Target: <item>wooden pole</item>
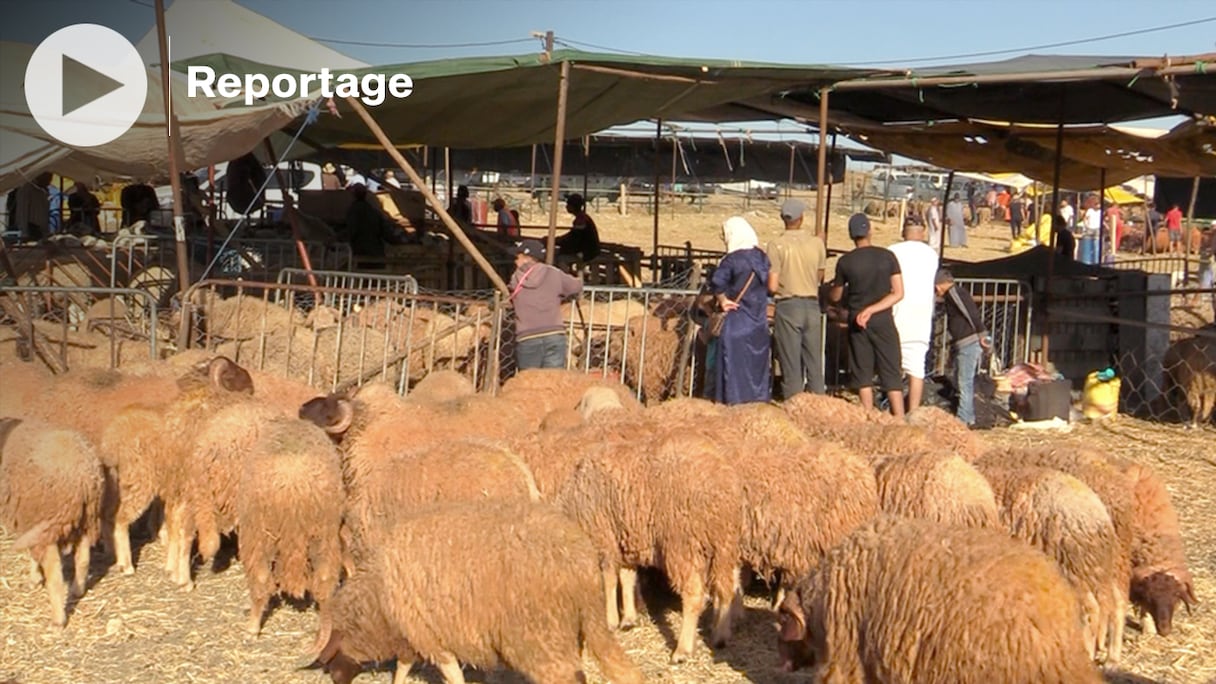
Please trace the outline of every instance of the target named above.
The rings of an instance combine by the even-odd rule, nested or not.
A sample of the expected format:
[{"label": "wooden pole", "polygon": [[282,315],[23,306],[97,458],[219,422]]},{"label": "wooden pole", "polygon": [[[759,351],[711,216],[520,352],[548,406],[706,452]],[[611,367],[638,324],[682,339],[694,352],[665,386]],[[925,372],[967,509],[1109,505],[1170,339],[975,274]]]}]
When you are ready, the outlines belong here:
[{"label": "wooden pole", "polygon": [[568,88],[570,69],[570,61],[563,61],[560,69],[555,130],[555,146],[552,173],[548,231],[546,245],[546,263],[553,264],[555,256],[556,228],[564,145]]},{"label": "wooden pole", "polygon": [[448,205],[451,206],[454,200],[454,188],[452,180],[450,157],[450,148],[445,146],[444,151],[444,168],[445,176],[446,198]]},{"label": "wooden pole", "polygon": [[1189,281],[1190,262],[1191,252],[1191,235],[1194,228],[1194,211],[1200,184],[1200,177],[1196,176],[1193,180],[1192,190],[1189,203],[1188,210],[1186,228],[1183,235],[1185,260],[1184,259],[1183,280],[1184,287]]},{"label": "wooden pole", "polygon": [[434,211],[499,291],[508,296],[510,292],[506,284],[482,254],[438,200],[434,193],[427,189],[423,180],[405,158],[399,152],[372,116],[356,97],[346,97],[346,101],[364,122],[385,150],[407,175],[415,186],[419,188]]},{"label": "wooden pole", "polygon": [[529,193],[531,197],[535,198],[536,176],[537,146],[538,145],[534,144],[531,147],[531,162],[529,188]]},{"label": "wooden pole", "polygon": [[[1053,218],[1049,243],[1049,250],[1045,285],[1043,313],[1043,329],[1041,337],[1041,360],[1044,367],[1049,361],[1050,325],[1050,311],[1052,280],[1054,275],[1055,258],[1057,242],[1056,229]],[[1052,193],[1053,203],[1059,197],[1062,162],[1062,152],[1064,136],[1064,126],[1061,121],[1057,126]],[[1060,109],[1062,116],[1064,104],[1061,96]],[[1075,213],[1081,212],[1079,205]]]},{"label": "wooden pole", "polygon": [[788,177],[785,195],[787,199],[792,195],[792,188],[794,179],[795,157],[795,144],[790,144],[789,149],[790,149],[788,169]]},{"label": "wooden pole", "polygon": [[270,139],[266,138],[263,142],[270,162],[276,175],[284,202],[283,209],[287,217],[297,249],[310,286],[317,287],[317,283],[299,225],[299,220],[294,207],[294,197],[290,194],[288,180],[280,167]]},{"label": "wooden pole", "polygon": [[[173,197],[173,218],[176,249],[176,261],[178,272],[179,296],[184,299],[191,282],[182,203],[180,170],[178,166],[180,155],[180,147],[173,138],[173,132],[175,120],[172,113],[171,76],[163,0],[155,0],[154,4],[161,71],[164,107],[166,119],[169,175]],[[178,347],[182,350],[188,343],[188,336],[190,325],[190,317],[182,315],[178,338]]]},{"label": "wooden pole", "polygon": [[828,129],[829,91],[827,87],[819,89],[820,104],[818,146],[817,153],[818,157],[816,182],[817,188],[816,211],[816,233],[823,235],[826,223],[826,193],[824,185],[824,179],[826,172],[826,162],[827,148],[825,144],[825,138]]},{"label": "wooden pole", "polygon": [[[1108,230],[1107,225],[1105,187],[1105,181],[1106,171],[1104,167],[1099,170],[1099,214],[1100,218],[1099,225],[1099,233],[1097,241],[1097,265],[1103,264],[1102,253],[1105,246],[1105,241]],[[1113,233],[1113,225],[1108,231]]]},{"label": "wooden pole", "polygon": [[679,145],[678,134],[672,136],[672,149],[671,180],[669,194],[670,195],[674,205],[674,197],[677,172],[677,158]]},{"label": "wooden pole", "polygon": [[[827,194],[824,215],[825,213],[824,223],[821,236],[825,246],[827,246],[827,242],[830,223],[830,211],[832,203],[833,191],[833,184],[829,183],[827,190]],[[832,141],[829,156],[833,163],[835,159],[835,153],[837,137],[835,130],[832,135]],[[846,168],[842,170],[842,180],[847,169],[847,160],[845,163]],[[829,179],[833,176],[829,169]]]},{"label": "wooden pole", "polygon": [[660,148],[662,129],[662,119],[656,119],[656,135],[654,145],[654,169],[653,206],[653,230],[651,263],[652,277],[656,283],[659,271],[658,264],[659,226],[660,170]]}]

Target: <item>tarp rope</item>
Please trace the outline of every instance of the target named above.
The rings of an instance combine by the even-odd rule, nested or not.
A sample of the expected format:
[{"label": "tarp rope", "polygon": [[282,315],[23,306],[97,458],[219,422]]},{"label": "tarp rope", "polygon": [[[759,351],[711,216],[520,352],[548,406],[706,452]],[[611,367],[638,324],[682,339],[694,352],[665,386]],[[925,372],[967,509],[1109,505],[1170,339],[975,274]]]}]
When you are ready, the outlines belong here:
[{"label": "tarp rope", "polygon": [[[247,219],[254,206],[263,195],[269,183],[277,175],[273,172],[268,174],[237,224],[228,234],[203,272],[199,280],[205,280],[223,254],[226,248],[242,227]],[[317,121],[319,117],[321,100],[317,99],[310,106],[306,114],[304,122],[297,130],[280,156],[285,159],[306,128]],[[284,193],[288,192],[288,188],[281,188]]]}]

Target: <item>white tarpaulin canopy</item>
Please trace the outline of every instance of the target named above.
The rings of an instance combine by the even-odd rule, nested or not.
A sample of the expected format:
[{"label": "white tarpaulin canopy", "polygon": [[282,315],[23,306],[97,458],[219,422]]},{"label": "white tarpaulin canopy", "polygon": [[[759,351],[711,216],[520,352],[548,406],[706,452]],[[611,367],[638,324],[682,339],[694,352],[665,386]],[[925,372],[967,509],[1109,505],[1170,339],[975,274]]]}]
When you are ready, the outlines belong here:
[{"label": "white tarpaulin canopy", "polygon": [[[143,111],[131,129],[113,141],[97,147],[77,148],[67,146],[48,135],[31,115],[24,96],[25,68],[35,47],[24,43],[0,42],[0,193],[4,193],[45,170],[70,178],[165,177],[169,174],[162,83],[157,70],[148,70],[147,94]],[[236,158],[252,150],[269,135],[287,125],[305,110],[307,103],[301,100],[254,107],[231,107],[222,110],[209,100],[186,97],[185,89],[175,79],[173,85],[174,112],[180,127],[178,133],[184,159],[180,169],[193,169]],[[65,87],[73,87],[72,79],[87,78],[82,72],[65,76]]]}]

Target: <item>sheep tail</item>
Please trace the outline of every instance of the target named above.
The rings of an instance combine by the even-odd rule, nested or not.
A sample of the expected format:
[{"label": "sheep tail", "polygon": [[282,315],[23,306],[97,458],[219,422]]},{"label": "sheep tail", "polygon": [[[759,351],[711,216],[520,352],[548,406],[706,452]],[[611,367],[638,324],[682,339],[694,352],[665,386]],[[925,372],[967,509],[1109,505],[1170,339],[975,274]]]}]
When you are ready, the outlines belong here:
[{"label": "sheep tail", "polygon": [[594,611],[584,611],[582,627],[586,646],[598,663],[602,672],[612,684],[642,684],[644,678],[641,671],[629,658],[608,627],[601,613]]},{"label": "sheep tail", "polygon": [[53,544],[55,539],[46,538],[46,535],[51,525],[51,521],[42,521],[21,535],[14,542],[12,547],[16,550],[21,550]]}]

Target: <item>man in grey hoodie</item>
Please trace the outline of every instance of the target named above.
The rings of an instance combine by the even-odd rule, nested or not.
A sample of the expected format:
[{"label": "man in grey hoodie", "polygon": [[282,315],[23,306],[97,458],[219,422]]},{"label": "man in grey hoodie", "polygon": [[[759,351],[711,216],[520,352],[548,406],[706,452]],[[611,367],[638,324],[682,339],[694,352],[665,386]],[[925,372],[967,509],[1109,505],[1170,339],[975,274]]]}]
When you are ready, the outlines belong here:
[{"label": "man in grey hoodie", "polygon": [[529,239],[516,243],[511,250],[515,257],[516,269],[509,283],[510,300],[515,311],[516,324],[516,360],[519,371],[530,368],[566,368],[567,342],[563,325],[560,306],[562,300],[579,294],[583,288],[583,281],[543,262],[544,248],[540,241]]}]

